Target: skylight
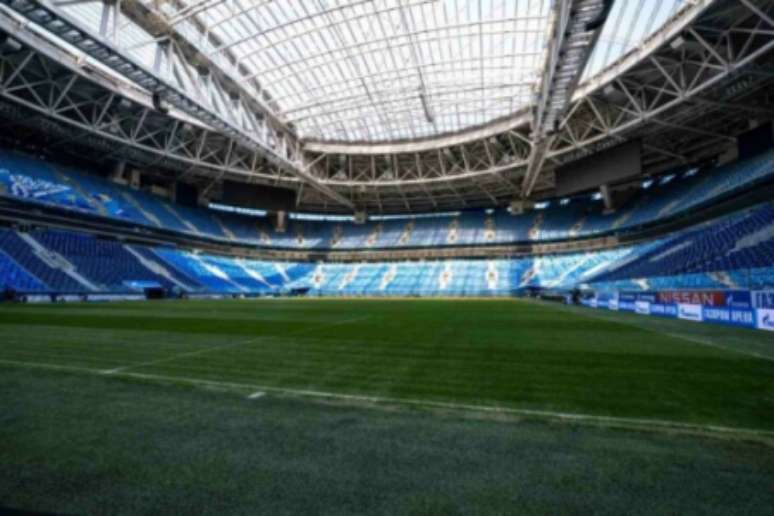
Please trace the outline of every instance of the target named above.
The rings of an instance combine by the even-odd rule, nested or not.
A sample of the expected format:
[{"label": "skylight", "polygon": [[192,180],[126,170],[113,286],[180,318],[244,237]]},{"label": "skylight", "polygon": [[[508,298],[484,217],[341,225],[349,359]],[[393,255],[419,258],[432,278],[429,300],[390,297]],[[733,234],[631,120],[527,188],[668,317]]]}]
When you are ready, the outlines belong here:
[{"label": "skylight", "polygon": [[[302,138],[331,141],[391,141],[417,139],[460,131],[514,114],[532,103],[536,86],[541,76],[549,25],[551,0],[178,0],[174,2],[139,0],[146,8],[162,18],[171,30],[178,33],[254,96],[259,97]],[[589,78],[643,41],[681,8],[688,0],[616,0],[584,75]],[[152,68],[159,40],[125,17],[109,37],[115,37],[115,44]],[[100,33],[102,2],[85,0],[71,3],[65,0],[55,4],[96,33]]]}]

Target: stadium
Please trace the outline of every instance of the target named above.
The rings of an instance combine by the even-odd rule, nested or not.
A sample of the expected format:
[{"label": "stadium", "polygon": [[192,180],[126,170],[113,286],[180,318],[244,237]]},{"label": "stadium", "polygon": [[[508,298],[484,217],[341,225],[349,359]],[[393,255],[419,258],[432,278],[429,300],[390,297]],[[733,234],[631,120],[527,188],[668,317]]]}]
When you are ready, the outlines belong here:
[{"label": "stadium", "polygon": [[774,0],[0,0],[0,513],[30,514],[773,514],[774,497]]}]

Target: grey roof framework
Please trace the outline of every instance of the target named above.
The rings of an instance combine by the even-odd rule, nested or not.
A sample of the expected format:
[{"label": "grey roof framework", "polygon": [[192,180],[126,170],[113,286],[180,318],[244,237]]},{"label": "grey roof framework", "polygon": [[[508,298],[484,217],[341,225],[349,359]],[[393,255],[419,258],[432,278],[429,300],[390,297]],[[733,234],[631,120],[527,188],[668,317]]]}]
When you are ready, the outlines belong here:
[{"label": "grey roof framework", "polygon": [[[393,141],[432,137],[474,127],[509,115],[533,102],[535,88],[541,77],[542,57],[547,41],[552,0],[137,0],[196,46],[255,95],[268,95],[278,118],[293,128],[298,138],[331,141]],[[656,30],[683,5],[686,0],[618,0],[588,67],[589,75],[600,70]],[[129,19],[122,22],[115,36],[117,46],[128,50],[152,64],[158,40]],[[53,3],[97,30],[102,20],[101,1],[59,0]]]},{"label": "grey roof framework", "polygon": [[[2,112],[26,122],[19,105],[63,126],[114,144],[110,154],[149,168],[167,168],[215,193],[224,177],[296,188],[299,210],[391,212],[435,210],[497,205],[534,191],[539,196],[551,191],[556,166],[628,139],[643,139],[645,172],[654,173],[717,154],[730,146],[752,120],[771,119],[772,53],[774,46],[774,0],[615,0],[602,30],[577,41],[555,28],[562,6],[576,18],[580,8],[598,9],[604,0],[84,0],[0,0],[0,28],[24,43],[17,53],[0,55],[0,100],[17,105]],[[568,52],[576,43],[584,45],[581,69],[570,70],[573,81],[565,82]],[[560,109],[548,117],[551,127],[536,132],[536,121],[543,119],[563,87],[568,91]],[[465,40],[475,42],[455,54]],[[564,49],[552,57],[550,48]],[[507,102],[497,94],[507,90]]]}]

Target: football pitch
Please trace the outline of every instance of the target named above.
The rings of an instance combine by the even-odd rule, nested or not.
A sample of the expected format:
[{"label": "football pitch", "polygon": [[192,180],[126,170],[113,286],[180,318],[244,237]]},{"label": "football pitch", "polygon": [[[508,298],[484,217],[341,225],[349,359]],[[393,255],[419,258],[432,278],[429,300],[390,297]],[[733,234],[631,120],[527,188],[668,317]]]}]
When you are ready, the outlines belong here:
[{"label": "football pitch", "polygon": [[0,508],[62,513],[387,513],[447,514],[462,513],[767,513],[774,505],[774,334],[517,300],[254,300],[0,306]]}]

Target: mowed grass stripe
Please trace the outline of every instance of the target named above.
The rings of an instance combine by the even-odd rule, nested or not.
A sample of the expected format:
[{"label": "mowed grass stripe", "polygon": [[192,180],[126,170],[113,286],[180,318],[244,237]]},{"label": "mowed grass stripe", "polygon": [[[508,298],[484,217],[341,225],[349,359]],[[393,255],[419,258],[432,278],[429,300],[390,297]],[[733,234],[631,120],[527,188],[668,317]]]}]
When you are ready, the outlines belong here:
[{"label": "mowed grass stripe", "polygon": [[[209,388],[247,394],[247,399],[252,400],[265,396],[266,392],[286,396],[336,400],[372,404],[401,405],[461,411],[502,414],[589,424],[643,430],[687,433],[702,435],[726,435],[731,437],[761,442],[768,446],[774,445],[774,431],[751,428],[731,427],[715,425],[700,425],[677,421],[654,419],[633,418],[554,411],[548,409],[536,410],[495,405],[473,405],[451,401],[447,402],[435,400],[347,394],[306,389],[291,389],[234,382],[213,381],[199,378],[177,377],[135,372],[120,372],[113,376],[121,378]],[[72,373],[82,373],[105,377],[105,373],[99,370],[70,366],[49,364],[17,362],[0,359],[0,366],[48,370]]]},{"label": "mowed grass stripe", "polygon": [[24,325],[2,325],[3,340],[0,346],[0,356],[29,361],[39,357],[48,360],[57,360],[75,365],[100,363],[114,367],[130,363],[141,363],[190,351],[210,347],[215,343],[222,345],[237,341],[238,336],[229,336],[215,337],[209,334],[195,335],[170,332],[160,332],[90,329],[86,334],[82,328]]},{"label": "mowed grass stripe", "polygon": [[[385,372],[378,368],[364,369],[350,365],[345,368],[339,367],[328,375],[320,377],[316,374],[324,367],[308,364],[304,367],[289,368],[270,362],[241,368],[236,362],[221,364],[217,358],[206,362],[192,363],[168,363],[158,367],[134,369],[138,371],[173,376],[249,382],[287,388],[299,387],[336,392],[380,396],[412,396],[438,400],[509,406],[513,407],[546,408],[565,411],[589,409],[598,414],[636,416],[642,416],[644,401],[649,405],[648,415],[698,422],[710,421],[719,410],[729,417],[757,424],[757,418],[748,419],[747,412],[759,404],[754,398],[747,400],[738,398],[733,391],[718,397],[718,392],[725,391],[725,385],[709,385],[702,377],[692,384],[684,383],[670,388],[670,374],[664,374],[622,387],[627,380],[623,378],[599,382],[591,372],[579,376],[576,370],[553,371],[550,379],[545,376],[546,371],[518,365],[513,367],[512,378],[490,380],[484,384],[479,377],[443,376],[435,374],[411,378],[394,374],[394,368]],[[692,406],[712,408],[709,410],[691,410]]]},{"label": "mowed grass stripe", "polygon": [[[50,361],[68,347],[50,339],[51,327],[81,335],[85,345],[74,346],[75,354],[60,359],[71,365],[105,363],[139,373],[222,382],[239,382],[285,389],[307,389],[354,395],[391,397],[616,416],[668,419],[693,423],[768,429],[774,428],[774,363],[664,335],[623,322],[596,320],[552,306],[509,301],[398,301],[280,300],[276,301],[244,301],[136,303],[111,305],[101,311],[82,305],[0,308],[0,331],[12,330],[21,319],[34,341],[36,324],[49,335],[34,346],[0,345],[0,357],[35,362],[36,355]],[[99,340],[112,332],[131,334],[139,351],[131,357],[125,351],[133,346],[104,344]],[[180,343],[171,348],[153,344],[166,335],[176,335]]]},{"label": "mowed grass stripe", "polygon": [[[14,366],[0,368],[0,403],[3,416],[0,434],[0,497],[8,511],[53,514],[337,514],[626,514],[770,514],[774,457],[762,438],[732,431],[728,439],[702,439],[668,425],[665,432],[615,431],[609,421],[567,425],[528,421],[520,413],[512,417],[477,410],[473,418],[444,406],[431,410],[394,410],[364,409],[364,401],[313,403],[309,397],[278,393],[247,400],[259,387],[175,382],[164,379],[72,374]],[[641,426],[655,427],[650,420]]]},{"label": "mowed grass stripe", "polygon": [[[241,302],[247,305],[236,310],[208,309],[202,308],[185,311],[179,310],[169,310],[169,302],[153,304],[157,308],[153,314],[153,318],[191,319],[210,319],[215,318],[223,320],[258,322],[262,321],[294,323],[298,318],[291,312],[279,312],[275,310],[256,310],[256,303]],[[98,317],[116,318],[121,317],[148,317],[148,308],[142,303],[137,303],[133,306],[122,305],[121,309],[107,309],[108,304],[96,304],[103,309],[83,309],[84,305],[71,305],[71,311],[64,310],[61,305],[43,305],[33,308],[23,305],[15,305],[4,307],[1,312],[6,315],[17,314],[27,317],[33,310],[36,317],[47,316],[57,317],[67,313],[67,317],[82,316],[88,319]],[[305,314],[306,322],[326,323],[329,314]],[[230,304],[236,301],[225,301]]]},{"label": "mowed grass stripe", "polygon": [[770,332],[747,329],[741,329],[727,326],[712,324],[687,324],[686,321],[648,316],[631,313],[592,309],[581,307],[563,305],[560,309],[576,315],[600,321],[609,322],[631,326],[688,342],[698,346],[717,348],[759,358],[774,360],[774,338]]}]

